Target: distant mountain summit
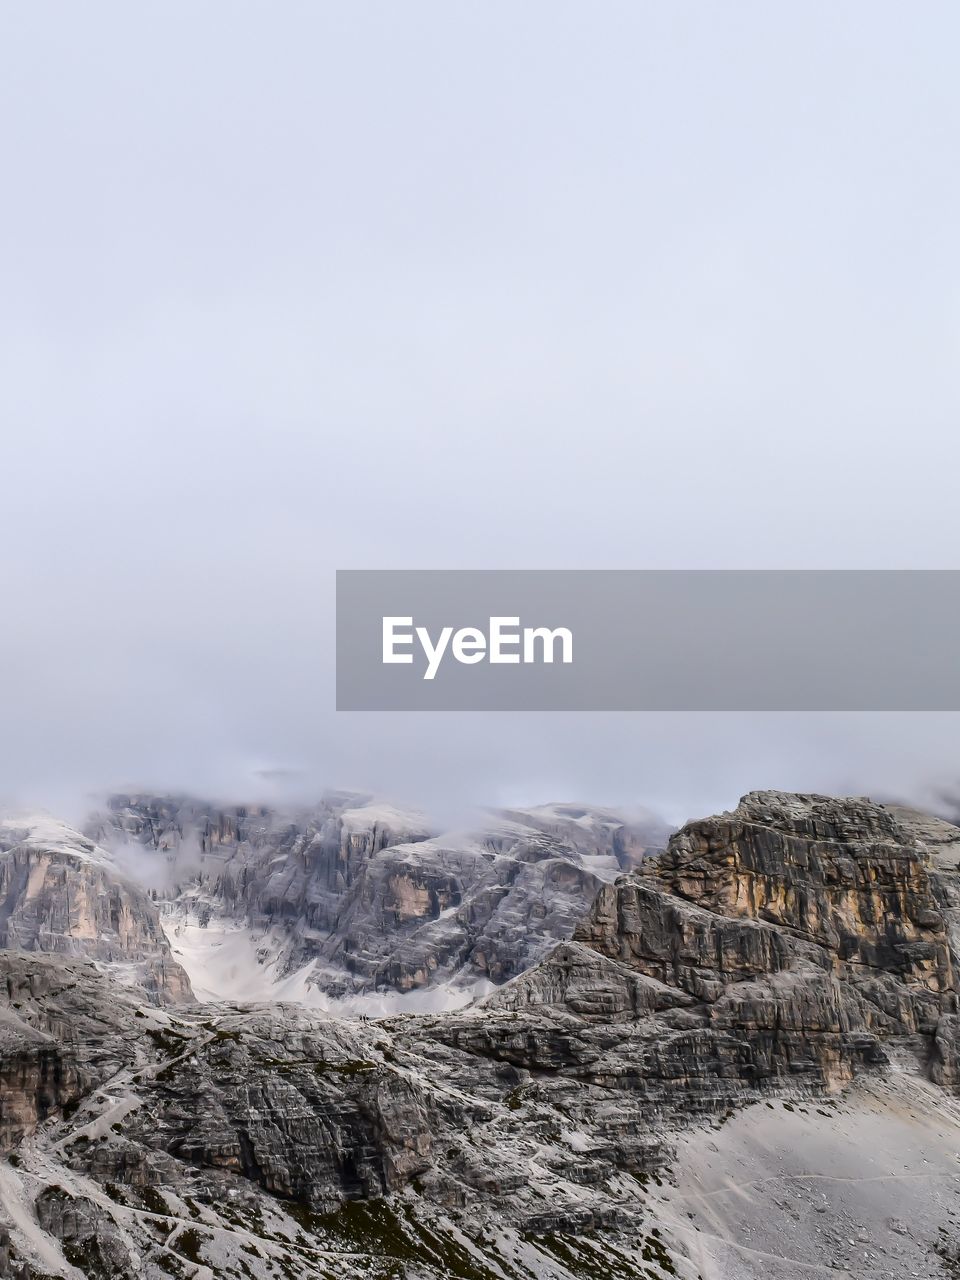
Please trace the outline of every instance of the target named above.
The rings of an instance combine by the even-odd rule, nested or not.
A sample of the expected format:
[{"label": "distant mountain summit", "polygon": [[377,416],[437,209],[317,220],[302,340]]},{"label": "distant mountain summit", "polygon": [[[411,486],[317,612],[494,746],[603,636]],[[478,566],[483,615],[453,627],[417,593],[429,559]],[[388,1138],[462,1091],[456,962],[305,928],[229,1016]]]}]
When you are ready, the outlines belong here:
[{"label": "distant mountain summit", "polygon": [[664,847],[668,829],[651,814],[630,820],[612,811],[565,804],[491,813],[475,831],[438,833],[423,815],[359,795],[331,793],[313,807],[294,809],[218,805],[187,797],[115,795],[88,828],[120,867],[128,866],[152,885],[171,946],[201,994],[209,998],[297,999],[314,1007],[372,1013],[458,1007],[527,968],[561,939],[568,938],[600,886],[637,865],[647,852]]}]

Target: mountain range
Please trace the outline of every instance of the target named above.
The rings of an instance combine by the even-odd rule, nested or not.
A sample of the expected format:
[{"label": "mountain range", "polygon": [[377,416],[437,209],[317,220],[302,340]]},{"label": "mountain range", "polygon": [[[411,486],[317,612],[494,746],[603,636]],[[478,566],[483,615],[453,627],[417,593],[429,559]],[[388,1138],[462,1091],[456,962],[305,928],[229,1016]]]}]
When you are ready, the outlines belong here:
[{"label": "mountain range", "polygon": [[468,1280],[752,1280],[761,1276],[940,1277],[960,1275],[960,828],[940,818],[866,799],[754,792],[730,812],[694,821],[670,835],[654,817],[565,805],[487,814],[469,833],[435,832],[424,818],[358,796],[330,795],[306,810],[217,805],[184,797],[116,796],[79,833],[51,819],[7,818],[0,830],[0,1275],[18,1276]]}]

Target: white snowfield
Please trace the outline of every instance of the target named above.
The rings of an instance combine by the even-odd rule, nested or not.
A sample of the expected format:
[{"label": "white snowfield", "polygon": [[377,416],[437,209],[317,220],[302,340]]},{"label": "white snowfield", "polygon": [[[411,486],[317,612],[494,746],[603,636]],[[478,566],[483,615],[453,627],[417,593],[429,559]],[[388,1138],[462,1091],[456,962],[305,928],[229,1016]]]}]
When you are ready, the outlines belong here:
[{"label": "white snowfield", "polygon": [[344,809],[339,816],[345,830],[352,832],[362,832],[378,828],[425,837],[431,834],[433,829],[427,816],[419,810],[407,810],[379,801],[371,801],[360,806]]},{"label": "white snowfield", "polygon": [[165,903],[160,919],[175,959],[185,968],[197,998],[204,1002],[251,1003],[292,1002],[337,1017],[385,1017],[405,1013],[439,1012],[461,1008],[494,989],[492,984],[477,983],[465,988],[447,984],[404,993],[391,991],[363,993],[337,999],[326,995],[318,983],[314,961],[287,975],[279,973],[283,943],[276,935],[261,933],[230,920],[212,918],[208,924],[202,926],[196,914]]},{"label": "white snowfield", "polygon": [[79,861],[86,861],[105,866],[112,865],[113,859],[109,853],[80,832],[59,819],[44,812],[19,814],[13,813],[0,817],[0,850],[21,846],[44,850],[58,854],[66,854]]}]

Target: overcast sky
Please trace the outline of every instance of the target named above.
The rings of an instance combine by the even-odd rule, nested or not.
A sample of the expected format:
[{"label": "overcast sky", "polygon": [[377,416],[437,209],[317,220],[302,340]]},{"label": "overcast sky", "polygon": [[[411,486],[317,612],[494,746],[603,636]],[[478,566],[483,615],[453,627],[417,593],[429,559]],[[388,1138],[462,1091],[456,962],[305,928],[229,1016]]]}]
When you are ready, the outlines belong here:
[{"label": "overcast sky", "polygon": [[957,567],[960,538],[960,169],[959,11],[954,3],[543,2],[119,3],[52,4],[37,0],[0,11],[0,142],[3,157],[0,426],[0,795],[62,808],[86,790],[134,783],[246,794],[260,768],[298,769],[305,786],[362,786],[429,803],[564,798],[656,803],[679,818],[727,803],[752,786],[893,791],[960,775],[956,717],[337,716],[332,709],[332,593],[335,567]]}]

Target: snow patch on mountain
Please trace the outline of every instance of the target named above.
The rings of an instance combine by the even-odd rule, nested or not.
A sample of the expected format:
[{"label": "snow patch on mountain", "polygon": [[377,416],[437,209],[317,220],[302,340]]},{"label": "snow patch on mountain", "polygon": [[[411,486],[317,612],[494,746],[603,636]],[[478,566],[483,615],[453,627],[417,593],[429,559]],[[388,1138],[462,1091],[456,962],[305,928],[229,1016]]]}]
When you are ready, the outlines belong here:
[{"label": "snow patch on mountain", "polygon": [[[311,960],[292,972],[283,973],[284,939],[273,930],[266,933],[225,918],[204,917],[169,902],[163,905],[161,923],[174,957],[188,974],[195,994],[202,1001],[236,1003],[294,1002],[335,1017],[384,1017],[402,1014],[449,1012],[460,1009],[495,989],[491,982],[478,981],[464,986],[449,982],[421,990],[366,992],[340,998],[326,996],[323,969]],[[333,973],[325,976],[333,983],[340,975]]]},{"label": "snow patch on mountain", "polygon": [[113,861],[112,856],[93,841],[61,820],[44,813],[10,814],[0,818],[0,851],[6,851],[16,846],[47,851],[56,854],[66,854],[76,861],[95,863],[102,866],[110,866]]}]

